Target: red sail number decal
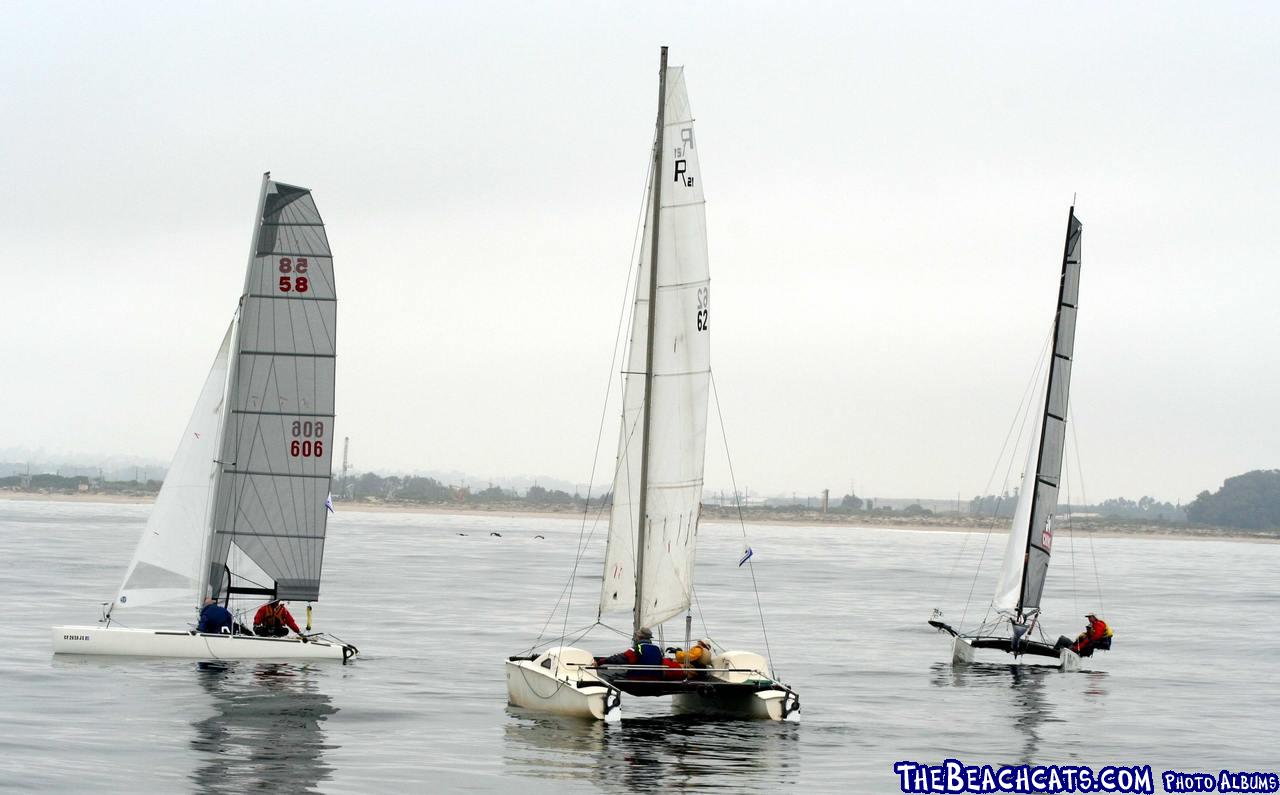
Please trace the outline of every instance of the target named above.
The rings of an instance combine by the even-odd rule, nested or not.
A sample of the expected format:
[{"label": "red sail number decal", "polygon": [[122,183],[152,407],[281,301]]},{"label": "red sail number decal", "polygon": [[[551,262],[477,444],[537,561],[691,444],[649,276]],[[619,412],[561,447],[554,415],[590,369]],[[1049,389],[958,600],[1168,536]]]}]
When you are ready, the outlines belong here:
[{"label": "red sail number decal", "polygon": [[304,257],[293,258],[287,257],[281,257],[278,262],[279,273],[287,275],[279,276],[278,288],[280,292],[289,292],[306,293],[309,289],[309,278],[300,275],[292,277],[286,274],[305,274],[309,266],[309,260]]},{"label": "red sail number decal", "polygon": [[323,421],[301,420],[293,420],[291,427],[291,433],[294,438],[290,443],[289,451],[292,457],[321,457],[324,453],[324,445],[323,438],[325,426]]}]

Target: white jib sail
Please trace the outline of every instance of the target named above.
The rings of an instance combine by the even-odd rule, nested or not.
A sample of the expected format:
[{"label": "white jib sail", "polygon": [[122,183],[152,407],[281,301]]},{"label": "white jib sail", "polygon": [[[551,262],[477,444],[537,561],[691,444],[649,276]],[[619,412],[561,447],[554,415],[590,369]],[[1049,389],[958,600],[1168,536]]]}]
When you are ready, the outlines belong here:
[{"label": "white jib sail", "polygon": [[194,410],[175,454],[115,601],[113,609],[142,606],[175,599],[193,599],[199,587],[203,551],[208,533],[208,513],[215,469],[232,331],[229,327],[199,396]]},{"label": "white jib sail", "polygon": [[1007,542],[998,583],[993,602],[995,609],[1001,613],[1016,614],[1020,598],[1024,568],[1032,499],[1035,489],[1035,473],[1037,453],[1039,444],[1039,429],[1037,423],[1027,450],[1026,460],[1018,498]]},{"label": "white jib sail", "polygon": [[[653,214],[646,220],[625,381],[623,413],[601,602],[601,613],[636,609],[636,591],[641,595],[638,622],[651,627],[688,609],[692,599],[696,538],[702,492],[709,377],[709,284],[704,199],[693,123],[681,67],[667,69],[662,164],[652,179],[663,179],[659,219],[651,416],[648,451],[641,450],[648,310],[650,246]],[[643,582],[636,584],[636,569],[641,455],[649,455]]]}]

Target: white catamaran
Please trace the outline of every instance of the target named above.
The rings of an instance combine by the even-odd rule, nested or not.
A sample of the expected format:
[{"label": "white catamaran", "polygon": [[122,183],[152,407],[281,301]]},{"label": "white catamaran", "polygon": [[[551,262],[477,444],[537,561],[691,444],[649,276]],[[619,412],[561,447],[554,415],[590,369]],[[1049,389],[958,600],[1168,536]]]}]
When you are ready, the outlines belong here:
[{"label": "white catamaran", "polygon": [[119,590],[98,625],[52,627],[54,653],[178,657],[208,659],[352,659],[357,649],[322,633],[294,639],[206,633],[190,629],[156,630],[111,626],[119,611],[183,599],[191,600],[198,611],[206,596],[232,608],[244,599],[314,601],[318,599],[328,507],[334,410],[336,297],[331,253],[324,226],[309,190],[272,181],[267,173],[263,178],[244,290]]},{"label": "white catamaran", "polygon": [[[599,613],[631,613],[635,634],[686,613],[686,647],[694,582],[695,547],[701,504],[710,376],[709,333],[709,283],[704,200],[697,145],[682,67],[667,68],[667,48],[661,48],[657,126],[624,386],[623,410]],[[621,717],[621,692],[636,696],[672,696],[675,711],[783,720],[799,719],[799,695],[775,679],[764,656],[747,651],[725,651],[712,657],[708,668],[693,670],[664,665],[605,665],[583,649],[559,644],[539,654],[512,656],[506,663],[509,702],[516,707],[614,722]]]},{"label": "white catamaran", "polygon": [[1041,599],[1053,545],[1055,517],[1062,477],[1081,264],[1082,225],[1071,207],[1069,214],[1050,358],[1039,425],[1029,447],[1022,481],[992,606],[996,615],[968,634],[935,618],[928,623],[953,636],[953,662],[965,663],[977,660],[982,649],[1013,654],[1015,659],[1024,657],[1054,659],[1063,670],[1079,670],[1081,660],[1070,644],[1049,641],[1039,626]]}]

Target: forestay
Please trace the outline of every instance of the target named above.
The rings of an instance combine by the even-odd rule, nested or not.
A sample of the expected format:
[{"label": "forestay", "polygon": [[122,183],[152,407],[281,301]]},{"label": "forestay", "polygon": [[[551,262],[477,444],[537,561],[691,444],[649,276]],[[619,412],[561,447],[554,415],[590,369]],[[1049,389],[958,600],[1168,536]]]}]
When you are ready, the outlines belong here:
[{"label": "forestay", "polygon": [[206,541],[212,490],[233,328],[228,328],[152,509],[143,533],[112,608],[138,607],[181,598],[190,599],[196,595],[201,578],[201,563]]},{"label": "forestay", "polygon": [[[1034,469],[1028,468],[1028,475],[1034,473],[1034,479],[1025,476],[1022,489],[1030,497],[1024,514],[1021,499],[1006,552],[1005,567],[995,601],[995,608],[1025,616],[1038,612],[1053,543],[1054,521],[1061,482],[1080,275],[1082,226],[1072,210],[1069,215],[1050,364],[1045,390],[1044,410],[1038,436]],[[1012,573],[1017,573],[1017,590],[1010,587]],[[1018,547],[1014,542],[1019,535],[1021,543]]]},{"label": "forestay", "polygon": [[[702,490],[709,377],[709,284],[704,201],[696,142],[682,68],[667,68],[661,162],[650,181],[650,196],[661,179],[656,261],[651,254],[654,211],[647,214],[625,376],[624,402],[600,612],[635,611],[638,589],[640,604],[635,616],[638,625],[653,626],[688,609],[692,596],[696,538]],[[650,262],[656,271],[657,284],[653,341],[653,370],[648,451],[642,448],[648,330]],[[636,581],[642,459],[648,456],[642,583]]]},{"label": "forestay", "polygon": [[228,393],[230,406],[222,444],[211,536],[208,548],[207,592],[219,596],[227,586],[227,562],[233,546],[273,580],[276,594],[281,599],[312,600],[318,598],[329,494],[334,407],[336,298],[331,254],[322,221],[309,190],[267,180],[240,307]]}]

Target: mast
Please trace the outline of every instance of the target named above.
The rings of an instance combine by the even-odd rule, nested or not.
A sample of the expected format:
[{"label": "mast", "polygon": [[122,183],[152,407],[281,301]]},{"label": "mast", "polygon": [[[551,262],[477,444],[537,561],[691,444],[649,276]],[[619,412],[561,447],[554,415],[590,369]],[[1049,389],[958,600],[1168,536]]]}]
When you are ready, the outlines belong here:
[{"label": "mast", "polygon": [[[1060,335],[1062,328],[1062,311],[1067,283],[1068,267],[1072,250],[1072,234],[1075,221],[1074,204],[1070,207],[1065,240],[1059,291],[1055,308],[1055,322],[1050,351],[1051,359],[1046,385],[1045,396],[1033,482],[1029,486],[1032,490],[1030,509],[1028,515],[1028,529],[1022,568],[1022,578],[1017,609],[1017,614],[1019,621],[1025,618],[1023,611],[1026,596],[1027,578],[1031,560],[1034,526],[1037,520],[1037,506],[1046,445],[1046,434],[1051,413],[1050,409],[1054,395],[1054,381],[1058,368],[1057,361]],[[1065,425],[1065,411],[1064,417],[1054,417]],[[1057,489],[1059,483],[1052,483],[1053,489]],[[1028,484],[1023,483],[1023,488],[1027,488]],[[1058,466],[1060,472],[1060,460]]]},{"label": "mast", "polygon": [[633,617],[633,634],[641,628],[640,619],[643,602],[643,586],[647,517],[647,493],[653,376],[654,344],[657,290],[657,268],[660,220],[666,89],[667,58],[668,48],[662,45],[660,53],[660,74],[653,171],[652,228],[650,248],[649,279],[642,430],[641,464],[639,483],[639,524],[637,535],[636,589]]},{"label": "mast", "polygon": [[[227,398],[234,393],[239,366],[240,315],[245,297],[249,291],[249,277],[258,246],[270,177],[270,171],[265,171],[262,177],[259,199],[256,208],[246,271],[246,281],[234,315],[227,376],[216,450],[221,453],[223,436],[230,402]],[[214,485],[210,496],[205,521],[207,536],[201,564],[201,580],[197,595],[197,609],[201,608],[210,584],[210,562],[213,549],[213,520],[219,487],[223,481],[222,469],[226,462],[215,461]],[[207,594],[216,600],[218,594]]]}]

